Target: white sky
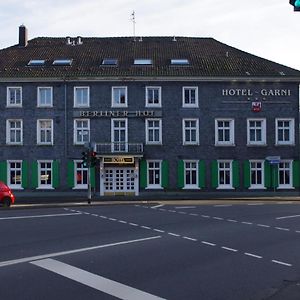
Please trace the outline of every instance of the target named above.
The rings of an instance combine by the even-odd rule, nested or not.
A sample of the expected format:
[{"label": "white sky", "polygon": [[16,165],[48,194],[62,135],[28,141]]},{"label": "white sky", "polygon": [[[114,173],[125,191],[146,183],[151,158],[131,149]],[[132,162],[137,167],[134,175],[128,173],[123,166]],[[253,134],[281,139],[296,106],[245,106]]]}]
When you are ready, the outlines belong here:
[{"label": "white sky", "polygon": [[53,37],[78,36],[88,37],[133,36],[133,27],[129,17],[134,9],[136,16],[136,36],[167,36],[212,37],[231,46],[293,68],[300,70],[300,12],[294,12],[288,0],[151,0],[0,0],[0,49],[5,48],[18,43],[18,26],[23,24],[29,29],[29,39],[42,36]]}]

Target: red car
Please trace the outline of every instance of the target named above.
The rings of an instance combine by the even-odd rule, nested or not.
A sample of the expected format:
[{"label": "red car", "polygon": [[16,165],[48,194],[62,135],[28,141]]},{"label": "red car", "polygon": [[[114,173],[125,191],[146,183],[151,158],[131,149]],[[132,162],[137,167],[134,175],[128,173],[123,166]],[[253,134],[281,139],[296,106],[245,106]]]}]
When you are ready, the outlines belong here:
[{"label": "red car", "polygon": [[15,197],[11,190],[4,182],[0,181],[0,202],[4,207],[8,207],[15,202]]}]

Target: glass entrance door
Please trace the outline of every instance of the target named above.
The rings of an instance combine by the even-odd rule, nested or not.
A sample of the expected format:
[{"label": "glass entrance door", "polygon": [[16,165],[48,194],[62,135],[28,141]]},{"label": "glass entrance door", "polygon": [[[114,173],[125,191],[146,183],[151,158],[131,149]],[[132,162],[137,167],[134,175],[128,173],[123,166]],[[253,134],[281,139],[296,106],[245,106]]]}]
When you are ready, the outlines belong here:
[{"label": "glass entrance door", "polygon": [[104,172],[104,193],[111,194],[123,194],[130,193],[130,194],[135,192],[135,175],[134,168],[106,168]]}]

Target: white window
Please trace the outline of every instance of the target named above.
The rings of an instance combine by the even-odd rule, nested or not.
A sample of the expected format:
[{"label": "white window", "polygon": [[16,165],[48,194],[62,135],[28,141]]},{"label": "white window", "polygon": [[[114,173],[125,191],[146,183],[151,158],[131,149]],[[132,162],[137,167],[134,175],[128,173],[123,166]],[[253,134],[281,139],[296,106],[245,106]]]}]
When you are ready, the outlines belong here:
[{"label": "white window", "polygon": [[147,181],[147,188],[162,188],[161,183],[161,161],[147,161],[148,169],[147,167],[148,172]]},{"label": "white window", "polygon": [[152,65],[152,59],[135,59],[134,61],[134,65]]},{"label": "white window", "polygon": [[127,107],[127,87],[112,87],[112,107]]},{"label": "white window", "polygon": [[218,189],[232,189],[232,161],[218,161]]},{"label": "white window", "polygon": [[83,144],[90,141],[90,120],[88,119],[75,119],[74,122],[74,144]]},{"label": "white window", "polygon": [[234,146],[234,120],[232,119],[216,119],[215,122],[215,145],[220,146]]},{"label": "white window", "polygon": [[294,119],[277,119],[275,120],[276,124],[276,145],[294,145],[295,141],[295,132]]},{"label": "white window", "polygon": [[292,161],[290,160],[283,160],[279,163],[278,170],[278,188],[293,188],[292,183],[293,182],[292,177]]},{"label": "white window", "polygon": [[22,107],[22,87],[7,87],[7,107]]},{"label": "white window", "polygon": [[19,161],[8,161],[8,184],[11,188],[16,189],[22,189],[22,185],[21,187],[22,181],[22,161],[18,160]]},{"label": "white window", "polygon": [[126,119],[111,119],[111,136],[112,148],[112,152],[127,152],[128,150],[128,120]]},{"label": "white window", "polygon": [[161,107],[161,87],[147,86],[146,89],[146,107]]},{"label": "white window", "polygon": [[184,161],[184,168],[185,175],[184,180],[185,178],[184,185],[185,183],[184,188],[189,189],[198,189],[198,161]]},{"label": "white window", "polygon": [[183,87],[182,94],[183,107],[198,107],[198,87]]},{"label": "white window", "polygon": [[40,107],[52,107],[53,105],[53,88],[51,87],[38,87],[37,92],[38,93],[37,97],[38,101],[37,106]]},{"label": "white window", "polygon": [[37,144],[42,145],[53,145],[53,120],[51,119],[40,119],[38,120],[37,121]]},{"label": "white window", "polygon": [[88,185],[87,179],[88,175],[88,168],[84,167],[82,163],[82,161],[74,161],[75,166],[74,171],[74,183],[75,181],[74,189],[87,189]]},{"label": "white window", "polygon": [[250,189],[260,189],[264,188],[264,161],[260,160],[250,160]]},{"label": "white window", "polygon": [[160,119],[146,119],[146,144],[162,144],[162,120]]},{"label": "white window", "polygon": [[89,107],[90,103],[90,95],[89,87],[83,86],[81,87],[74,87],[74,107]]},{"label": "white window", "polygon": [[6,123],[6,142],[7,144],[16,145],[22,145],[23,141],[23,120],[19,119],[14,120],[14,119],[10,120],[7,120]]},{"label": "white window", "polygon": [[247,122],[247,144],[250,145],[266,145],[266,119],[248,119]]},{"label": "white window", "polygon": [[198,145],[199,143],[199,120],[197,119],[183,119],[183,145]]},{"label": "white window", "polygon": [[52,183],[53,185],[52,162],[53,161],[48,161],[38,161],[38,188],[52,189],[53,188]]}]

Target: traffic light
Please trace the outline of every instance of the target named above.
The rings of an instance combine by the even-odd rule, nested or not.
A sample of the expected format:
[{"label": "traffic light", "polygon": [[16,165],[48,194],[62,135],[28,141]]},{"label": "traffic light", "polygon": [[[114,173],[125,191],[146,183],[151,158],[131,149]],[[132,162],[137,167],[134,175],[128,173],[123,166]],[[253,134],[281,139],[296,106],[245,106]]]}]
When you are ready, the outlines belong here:
[{"label": "traffic light", "polygon": [[82,164],[84,167],[88,167],[89,161],[88,153],[89,152],[86,151],[82,152]]},{"label": "traffic light", "polygon": [[95,167],[97,163],[97,156],[96,158],[97,153],[95,151],[91,151],[90,154],[90,163],[91,167]]},{"label": "traffic light", "polygon": [[290,0],[289,3],[294,6],[294,11],[300,11],[300,0]]}]

